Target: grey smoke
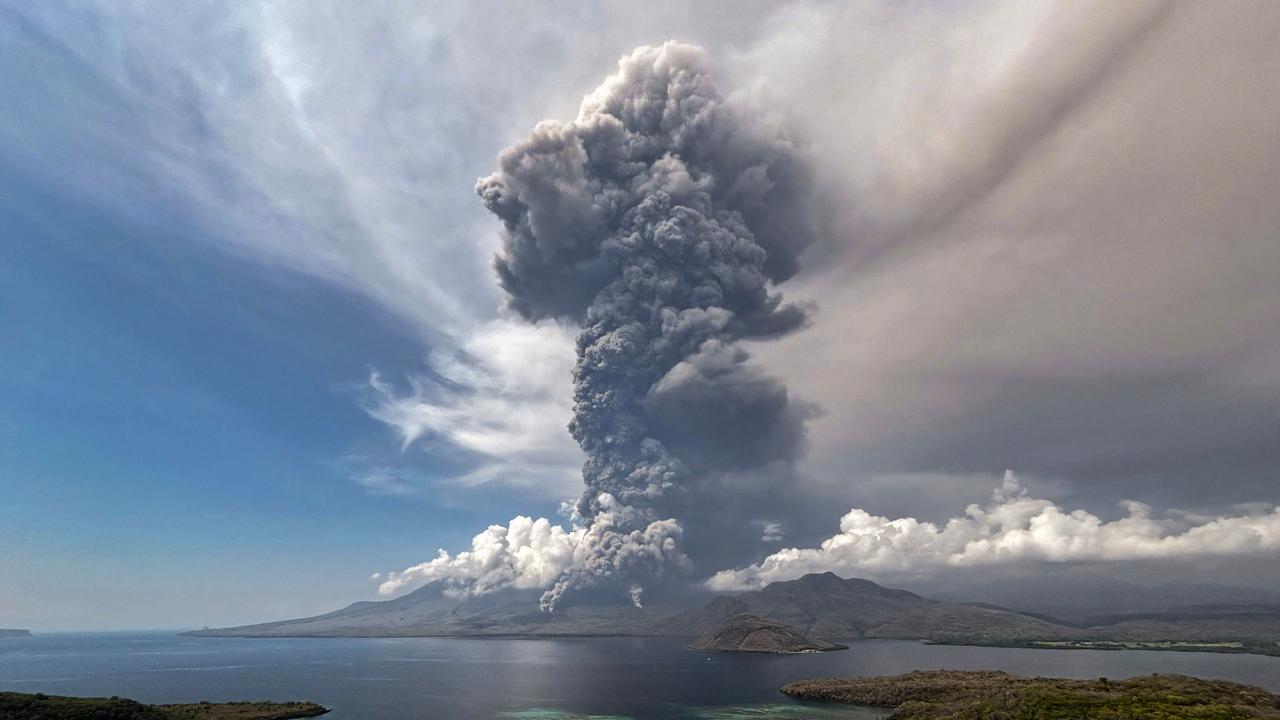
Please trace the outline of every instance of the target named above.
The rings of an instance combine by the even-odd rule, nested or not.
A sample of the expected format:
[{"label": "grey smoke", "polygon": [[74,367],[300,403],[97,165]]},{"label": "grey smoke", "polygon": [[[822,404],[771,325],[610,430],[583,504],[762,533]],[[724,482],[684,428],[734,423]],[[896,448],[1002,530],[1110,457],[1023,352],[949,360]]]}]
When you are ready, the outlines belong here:
[{"label": "grey smoke", "polygon": [[804,325],[806,308],[785,304],[771,288],[796,273],[800,253],[815,241],[811,175],[789,136],[727,103],[712,84],[702,50],[670,41],[660,47],[642,47],[620,60],[618,72],[586,99],[573,122],[543,121],[530,136],[500,154],[500,171],[480,180],[476,188],[486,207],[503,222],[502,248],[494,265],[511,308],[526,319],[565,318],[580,324],[571,433],[588,456],[582,472],[586,487],[575,509],[588,528],[579,559],[542,598],[551,610],[570,591],[591,587],[616,588],[638,604],[642,586],[684,572],[699,558],[683,544],[690,517],[704,512],[708,494],[735,492],[723,471],[743,471],[793,459],[803,446],[803,422],[810,410],[789,400],[784,386],[752,366],[737,340],[777,338]]}]

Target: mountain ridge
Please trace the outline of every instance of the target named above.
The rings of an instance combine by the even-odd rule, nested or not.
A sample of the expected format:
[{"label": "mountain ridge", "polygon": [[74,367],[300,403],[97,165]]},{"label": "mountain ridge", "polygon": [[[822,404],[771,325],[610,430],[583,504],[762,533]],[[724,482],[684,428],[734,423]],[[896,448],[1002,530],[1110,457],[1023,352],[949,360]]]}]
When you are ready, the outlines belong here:
[{"label": "mountain ridge", "polygon": [[698,637],[733,616],[747,614],[789,625],[808,637],[827,639],[894,638],[946,642],[962,637],[990,641],[1034,639],[1067,639],[1072,629],[1002,608],[932,600],[908,591],[885,587],[866,579],[837,577],[834,573],[814,573],[795,580],[774,582],[760,590],[720,596],[700,607],[599,605],[574,605],[551,614],[537,610],[537,590],[504,590],[470,598],[453,598],[436,585],[428,585],[393,600],[358,602],[332,612],[306,618],[190,632],[191,635],[242,637],[329,637],[622,635],[664,637]]},{"label": "mountain ridge", "polygon": [[794,580],[775,582],[759,590],[718,596],[700,605],[669,603],[643,606],[575,604],[550,613],[538,610],[539,591],[508,589],[471,597],[453,597],[438,585],[428,585],[393,600],[357,602],[339,610],[307,618],[185,633],[192,635],[220,637],[499,637],[614,636],[696,638],[711,633],[735,616],[752,615],[764,622],[788,626],[801,636],[820,641],[876,639],[918,640],[938,644],[1075,648],[1186,650],[1280,654],[1280,612],[1268,612],[1269,606],[1212,606],[1194,611],[1114,616],[1104,625],[1085,625],[1039,614],[1020,612],[989,603],[967,603],[939,600],[857,578],[844,579],[830,572],[809,574]]}]

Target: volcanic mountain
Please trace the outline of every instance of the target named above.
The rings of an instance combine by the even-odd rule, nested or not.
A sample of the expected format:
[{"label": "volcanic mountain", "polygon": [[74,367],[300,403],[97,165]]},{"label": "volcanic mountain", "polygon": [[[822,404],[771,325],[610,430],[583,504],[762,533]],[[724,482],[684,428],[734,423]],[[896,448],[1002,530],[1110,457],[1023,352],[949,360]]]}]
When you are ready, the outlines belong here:
[{"label": "volcanic mountain", "polygon": [[842,579],[831,573],[807,575],[797,580],[773,583],[761,590],[717,597],[701,607],[574,604],[551,613],[538,610],[538,591],[504,590],[477,596],[456,598],[434,583],[392,600],[356,603],[337,611],[313,617],[230,628],[196,631],[193,635],[249,637],[333,637],[549,635],[606,635],[698,637],[714,630],[731,617],[746,614],[791,626],[804,636],[823,639],[888,638],[953,641],[1007,642],[1025,639],[1049,640],[1070,637],[1079,631],[1042,619],[996,607],[932,600],[907,591],[887,588],[863,579]]}]

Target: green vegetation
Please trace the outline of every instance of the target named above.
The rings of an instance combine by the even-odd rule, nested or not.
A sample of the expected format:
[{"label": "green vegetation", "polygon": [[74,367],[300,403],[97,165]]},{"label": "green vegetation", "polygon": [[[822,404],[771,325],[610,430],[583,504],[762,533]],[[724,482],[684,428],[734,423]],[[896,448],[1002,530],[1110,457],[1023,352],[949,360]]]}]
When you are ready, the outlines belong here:
[{"label": "green vegetation", "polygon": [[1077,641],[1035,641],[1027,643],[1027,647],[1053,649],[1137,650],[1193,651],[1198,652],[1241,653],[1267,655],[1280,655],[1280,644],[1270,643],[1248,643],[1240,641],[1206,642],[1184,641],[1122,641],[1081,640]]},{"label": "green vegetation", "polygon": [[903,720],[1280,720],[1280,696],[1252,687],[1224,681],[1203,680],[1179,675],[1153,675],[1120,681],[1025,678],[1002,672],[919,671],[894,677],[838,678],[799,681],[783,687],[783,693],[806,700],[895,708],[892,719]]},{"label": "green vegetation", "polygon": [[1090,640],[1086,639],[1058,640],[995,641],[991,642],[973,641],[960,638],[951,638],[944,641],[925,641],[929,644],[1001,647],[1019,647],[1037,649],[1131,650],[1202,652],[1280,656],[1280,643],[1265,641],[1249,641],[1233,640],[1211,641],[1145,640]]},{"label": "green vegetation", "polygon": [[286,720],[319,716],[329,711],[326,707],[311,702],[268,702],[201,703],[169,705],[148,705],[122,698],[84,698],[5,692],[0,692],[0,718],[7,720]]}]

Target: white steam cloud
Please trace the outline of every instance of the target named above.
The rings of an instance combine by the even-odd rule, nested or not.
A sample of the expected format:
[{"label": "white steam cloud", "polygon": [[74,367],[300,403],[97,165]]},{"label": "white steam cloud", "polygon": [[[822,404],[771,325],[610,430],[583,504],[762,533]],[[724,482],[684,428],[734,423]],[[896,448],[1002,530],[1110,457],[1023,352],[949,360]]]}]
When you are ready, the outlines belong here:
[{"label": "white steam cloud", "polygon": [[[609,495],[601,497],[603,510],[587,526],[576,516],[574,527],[567,529],[544,518],[515,517],[505,526],[495,524],[473,537],[471,549],[452,554],[441,548],[435,558],[397,572],[389,572],[379,587],[379,594],[390,595],[410,586],[441,582],[446,593],[456,597],[479,595],[509,587],[520,589],[544,589],[552,587],[567,574],[604,572],[604,564],[615,562],[624,569],[636,565],[668,567],[687,572],[690,563],[677,547],[682,531],[673,520],[658,520],[631,531],[624,529],[638,524],[634,509],[619,503]],[[635,583],[628,591],[632,604],[641,607],[642,587]],[[612,548],[612,559],[601,559],[593,550],[603,543]]]},{"label": "white steam cloud", "polygon": [[535,519],[518,515],[505,526],[494,524],[473,538],[471,550],[458,552],[455,556],[440,548],[436,558],[410,567],[400,572],[389,572],[379,587],[379,593],[386,595],[392,594],[410,585],[443,581],[447,592],[458,596],[481,594],[504,587],[529,588],[546,588],[570,566],[585,531],[580,528],[568,531],[544,518]]},{"label": "white steam cloud", "polygon": [[[1213,517],[1170,511],[1167,518],[1156,518],[1150,506],[1133,500],[1121,503],[1128,514],[1110,522],[1084,510],[1067,510],[1052,501],[1031,497],[1012,471],[1007,471],[987,506],[969,505],[963,514],[940,525],[910,517],[891,519],[854,508],[841,519],[840,532],[814,548],[785,548],[750,566],[717,572],[706,583],[715,591],[755,590],[772,582],[793,579],[808,573],[830,571],[849,576],[924,574],[947,568],[1004,565],[1026,562],[1120,561],[1266,553],[1280,551],[1280,506],[1248,507],[1245,514]],[[634,562],[688,565],[675,540],[663,540],[679,530],[659,520],[643,530],[620,532],[633,521],[623,516],[632,510],[609,498],[608,507],[590,526],[579,524],[569,530],[544,518],[515,517],[507,526],[494,525],[473,538],[471,550],[453,554],[441,549],[435,559],[386,575],[378,590],[387,596],[410,586],[442,581],[447,593],[460,597],[484,594],[501,588],[544,589],[553,586],[564,573],[589,565],[594,534],[611,534],[622,555],[635,555]],[[640,607],[639,585],[631,587],[632,602]],[[765,532],[782,530],[767,522]]]},{"label": "white steam cloud", "polygon": [[1280,507],[1257,509],[1252,514],[1193,519],[1183,513],[1176,519],[1155,519],[1149,506],[1132,500],[1121,503],[1128,515],[1108,523],[1084,510],[1067,511],[1051,501],[1030,497],[1010,470],[986,507],[971,504],[962,515],[940,525],[909,517],[889,519],[854,508],[840,521],[840,532],[814,548],[787,548],[772,554],[756,565],[716,573],[706,584],[718,591],[756,589],[775,581],[794,579],[810,572],[832,571],[844,575],[880,575],[900,573],[925,573],[949,567],[985,566],[1030,561],[1050,562],[1144,560],[1194,556],[1251,554],[1280,551]]}]

